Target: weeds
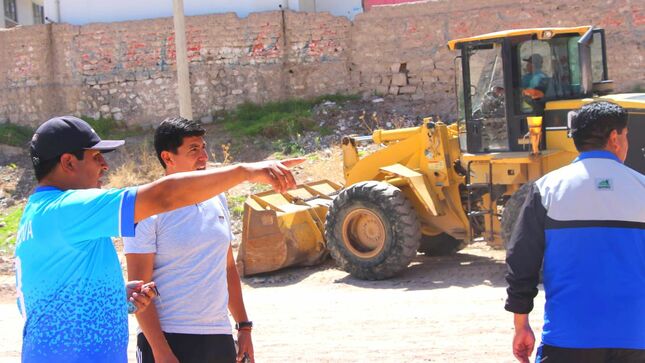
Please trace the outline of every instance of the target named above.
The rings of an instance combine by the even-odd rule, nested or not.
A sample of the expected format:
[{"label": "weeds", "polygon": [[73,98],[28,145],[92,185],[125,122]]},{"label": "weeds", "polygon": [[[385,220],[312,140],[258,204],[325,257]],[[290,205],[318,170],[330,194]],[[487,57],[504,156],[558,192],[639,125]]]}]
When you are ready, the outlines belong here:
[{"label": "weeds", "polygon": [[26,126],[10,123],[2,123],[0,126],[0,144],[6,144],[11,146],[22,147],[26,146],[30,140],[34,132],[32,128]]},{"label": "weeds", "polygon": [[223,123],[228,131],[237,136],[255,136],[262,135],[274,139],[287,139],[307,131],[318,131],[330,134],[331,130],[317,126],[312,117],[312,107],[325,101],[340,102],[357,99],[357,95],[337,95],[328,95],[306,100],[296,99],[278,102],[271,102],[261,105],[246,103],[239,105],[236,110],[225,116]]},{"label": "weeds", "polygon": [[284,155],[301,156],[306,153],[305,149],[301,146],[297,140],[277,140],[272,143],[273,148],[279,153]]},{"label": "weeds", "polygon": [[7,252],[13,251],[15,247],[16,238],[18,227],[22,214],[24,206],[17,206],[8,210],[4,215],[0,215],[0,251]]},{"label": "weeds", "polygon": [[300,100],[291,100],[289,101],[268,103],[264,105],[258,105],[250,103],[245,103],[241,105],[231,114],[225,118],[224,123],[226,129],[236,136],[252,136],[263,135],[269,138],[282,138],[296,134],[314,127],[314,123],[311,117],[311,105],[308,101]]},{"label": "weeds", "polygon": [[128,186],[139,185],[154,181],[163,175],[163,170],[156,156],[156,154],[152,149],[149,141],[145,140],[138,145],[131,147],[127,147],[119,154],[126,158],[124,163],[108,174],[108,187],[120,188]]},{"label": "weeds", "polygon": [[364,110],[359,118],[359,119],[363,127],[369,134],[373,133],[374,130],[383,128],[381,124],[378,116],[376,112],[374,112],[370,115],[370,119],[368,120],[366,116],[366,112]]},{"label": "weeds", "polygon": [[[318,125],[313,118],[313,107],[326,101],[337,102],[343,102],[359,98],[355,95],[336,95],[323,96],[311,99],[295,99],[278,102],[272,102],[261,105],[250,103],[245,103],[238,106],[236,110],[226,115],[222,122],[226,130],[236,137],[253,137],[262,136],[271,140],[271,148],[279,154],[286,155],[305,155],[305,150],[301,144],[301,135],[306,132],[312,131],[324,136],[333,135],[333,130],[323,125]],[[224,153],[225,159],[224,164],[227,164],[226,155],[230,155],[229,145]],[[319,137],[317,143],[321,143]]]},{"label": "weeds", "polygon": [[225,165],[226,165],[230,164],[233,160],[232,156],[230,152],[230,143],[226,143],[228,144],[222,144],[221,147],[222,152],[223,156],[223,161],[221,162]]},{"label": "weeds", "polygon": [[235,196],[228,195],[228,202],[231,214],[231,220],[239,220],[243,217],[244,205],[247,198],[245,195]]},{"label": "weeds", "polygon": [[398,115],[394,115],[390,120],[390,121],[392,124],[394,129],[398,129],[406,127],[406,121],[405,117]]}]

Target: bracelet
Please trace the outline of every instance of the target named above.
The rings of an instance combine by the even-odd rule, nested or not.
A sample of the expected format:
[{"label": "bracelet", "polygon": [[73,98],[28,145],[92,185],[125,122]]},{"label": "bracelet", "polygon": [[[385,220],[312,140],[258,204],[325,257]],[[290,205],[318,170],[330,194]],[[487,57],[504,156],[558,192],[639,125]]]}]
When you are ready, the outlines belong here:
[{"label": "bracelet", "polygon": [[240,330],[244,329],[251,330],[253,326],[253,325],[252,321],[243,321],[241,322],[237,322],[235,325],[235,329],[239,331]]}]

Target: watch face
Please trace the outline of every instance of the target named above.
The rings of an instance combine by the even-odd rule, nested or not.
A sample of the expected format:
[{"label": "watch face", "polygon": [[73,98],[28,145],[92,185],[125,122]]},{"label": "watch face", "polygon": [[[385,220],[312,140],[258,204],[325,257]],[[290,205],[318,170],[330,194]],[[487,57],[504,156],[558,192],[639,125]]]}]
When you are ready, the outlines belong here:
[{"label": "watch face", "polygon": [[253,325],[254,324],[250,321],[244,321],[246,322],[242,322],[236,323],[236,329],[238,330],[242,328],[251,328]]}]

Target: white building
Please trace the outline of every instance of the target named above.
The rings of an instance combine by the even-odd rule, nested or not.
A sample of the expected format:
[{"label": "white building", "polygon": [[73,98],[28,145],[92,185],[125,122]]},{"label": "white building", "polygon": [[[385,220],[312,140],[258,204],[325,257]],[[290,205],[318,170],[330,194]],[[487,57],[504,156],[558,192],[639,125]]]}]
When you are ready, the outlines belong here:
[{"label": "white building", "polygon": [[21,25],[27,25],[40,24],[44,23],[43,0],[2,0],[3,5],[0,9],[0,28],[9,28]]},{"label": "white building", "polygon": [[[98,22],[111,22],[147,19],[172,16],[173,0],[44,0],[45,17],[51,21],[80,25]],[[329,12],[334,15],[347,17],[353,19],[356,14],[363,12],[362,1],[358,0],[238,0],[234,1],[224,0],[184,0],[184,8],[186,16],[233,12],[242,18],[253,12],[276,11],[281,9],[298,11],[317,12]]]}]

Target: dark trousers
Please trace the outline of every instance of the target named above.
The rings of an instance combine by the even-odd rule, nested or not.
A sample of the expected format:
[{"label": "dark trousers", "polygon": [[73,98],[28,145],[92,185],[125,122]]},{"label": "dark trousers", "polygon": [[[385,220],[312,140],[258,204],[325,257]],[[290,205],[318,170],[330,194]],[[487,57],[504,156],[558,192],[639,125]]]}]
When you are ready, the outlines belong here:
[{"label": "dark trousers", "polygon": [[[232,335],[225,335],[219,334],[209,335],[164,333],[167,341],[174,354],[181,363],[234,363],[236,359],[236,353],[235,344]],[[151,348],[143,333],[139,333],[137,339],[137,350],[136,354],[138,363],[154,363],[154,356]]]},{"label": "dark trousers", "polygon": [[562,348],[542,344],[537,350],[536,363],[627,363],[641,363],[645,362],[645,350],[629,349],[584,349]]}]

